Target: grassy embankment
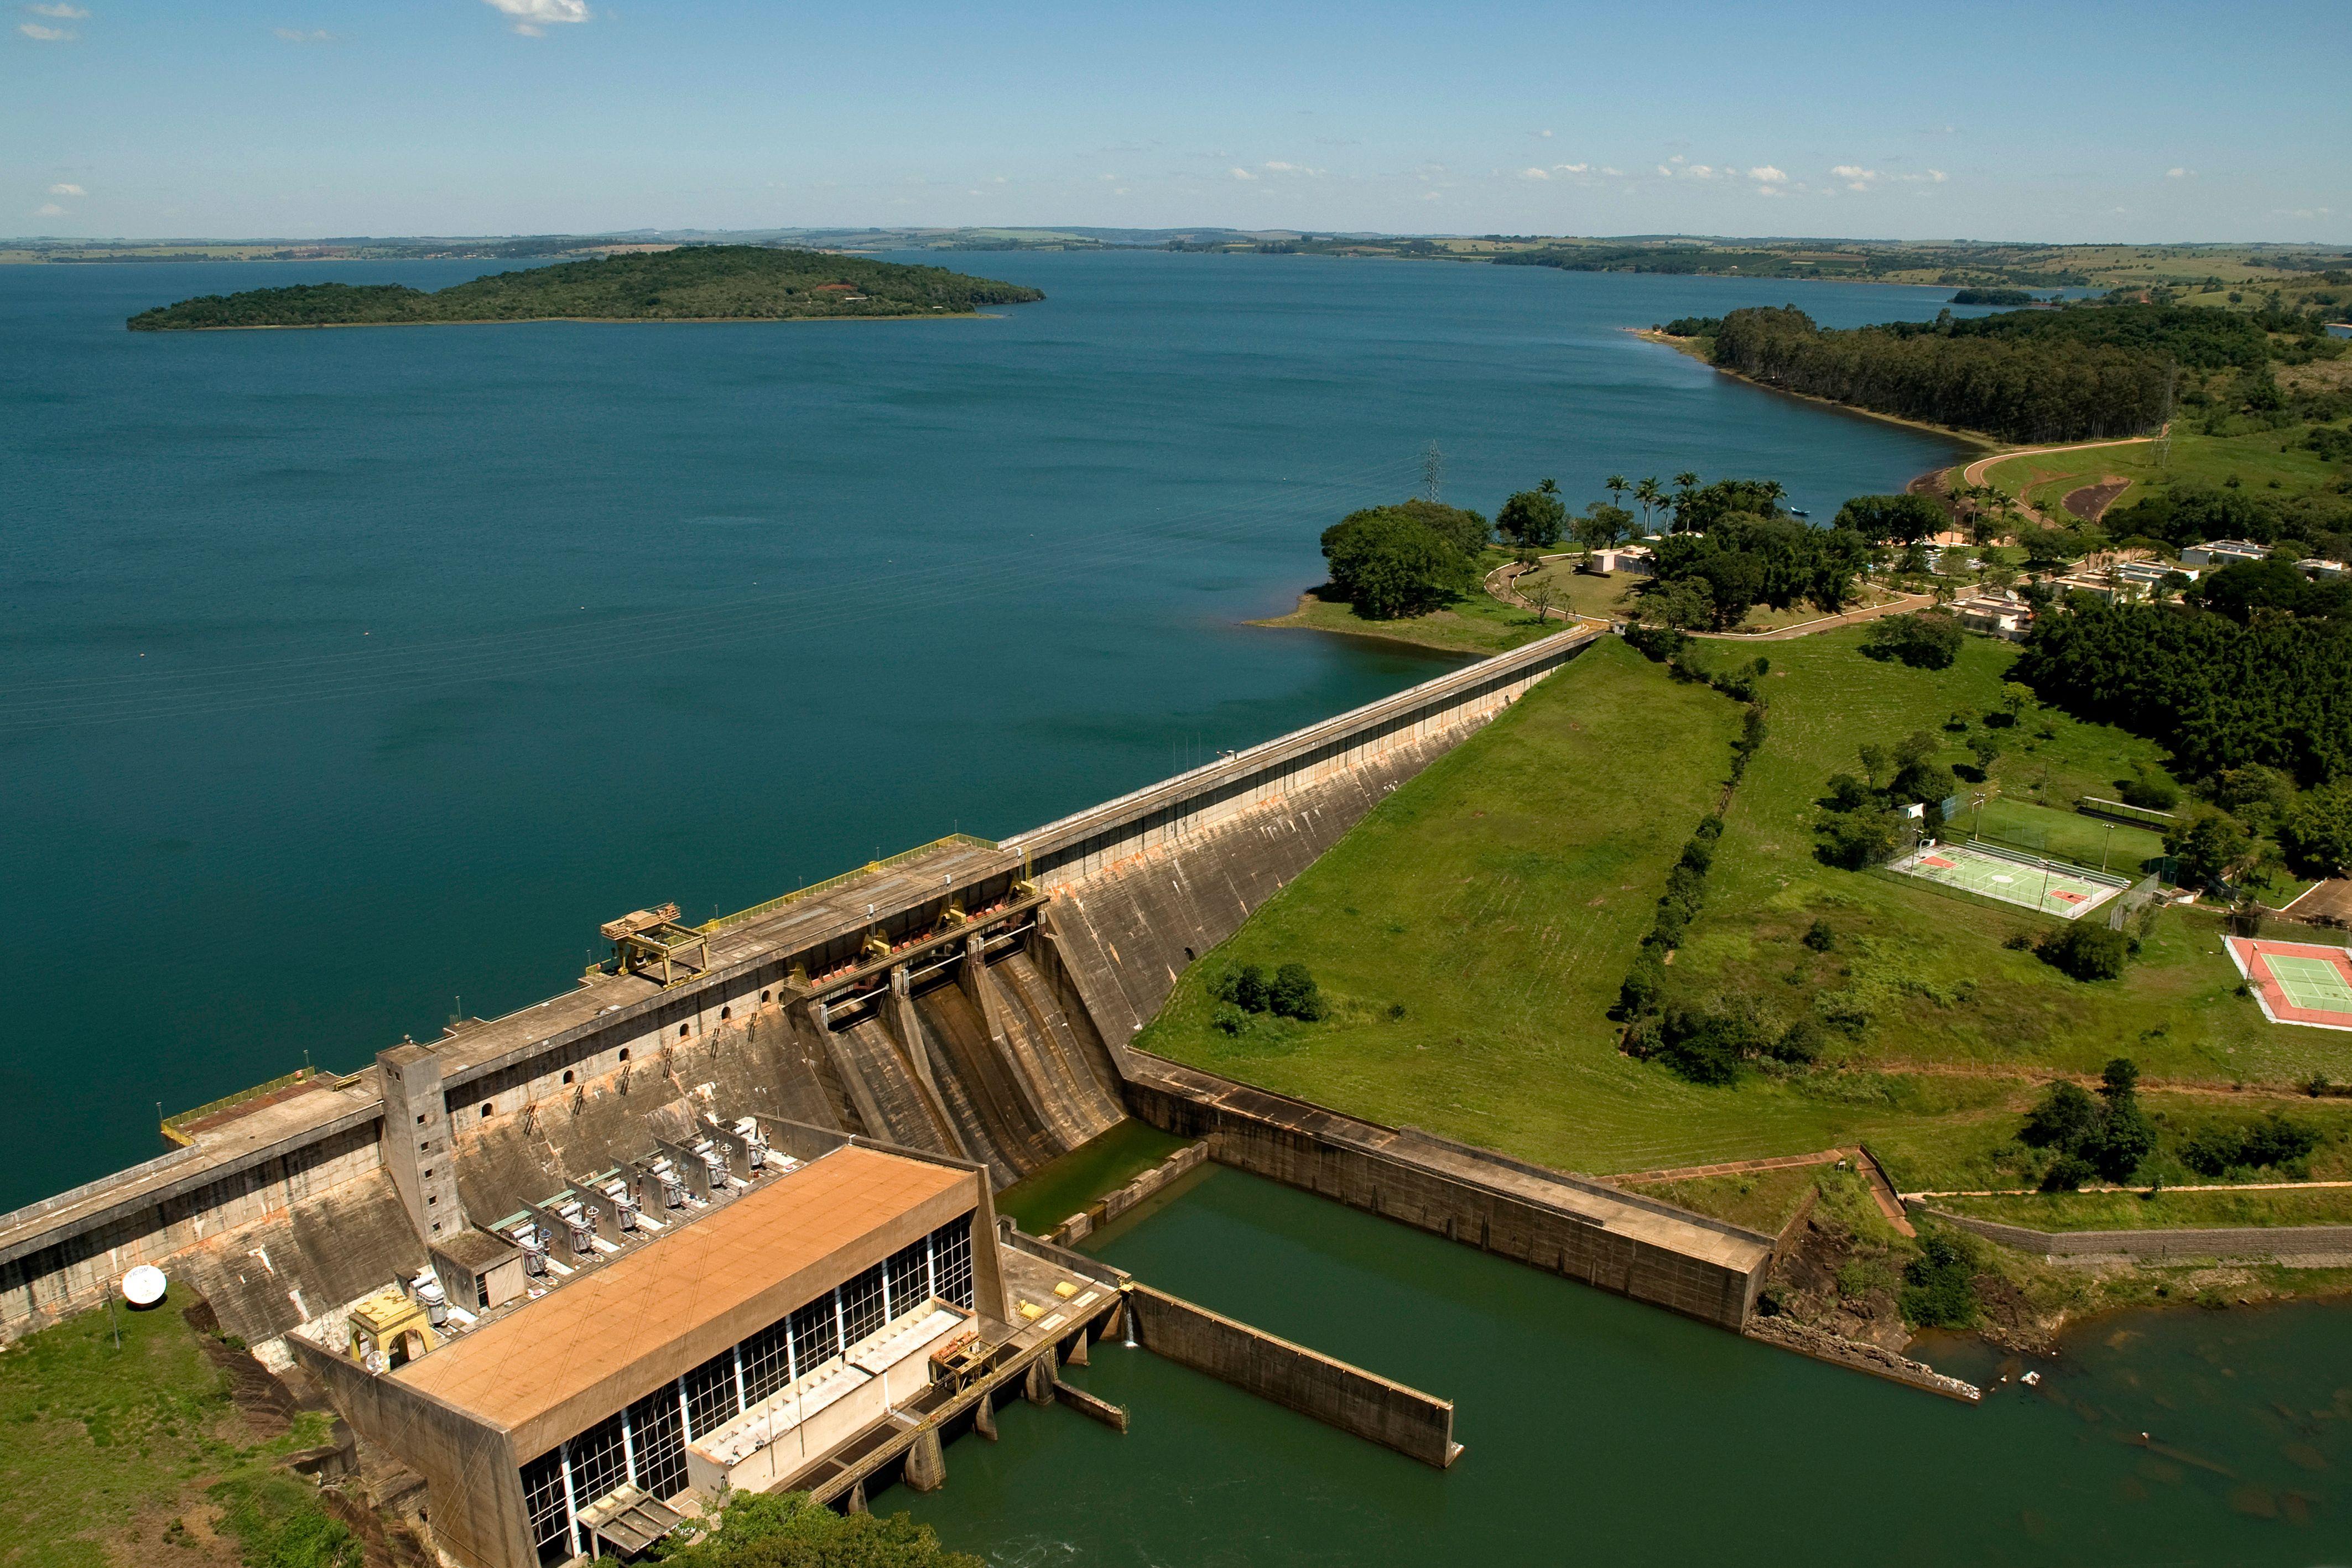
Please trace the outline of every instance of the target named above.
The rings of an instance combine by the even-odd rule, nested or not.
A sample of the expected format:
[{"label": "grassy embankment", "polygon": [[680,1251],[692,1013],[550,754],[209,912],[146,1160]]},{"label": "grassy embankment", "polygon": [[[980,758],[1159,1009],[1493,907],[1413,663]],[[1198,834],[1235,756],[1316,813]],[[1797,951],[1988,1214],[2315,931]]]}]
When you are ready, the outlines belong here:
[{"label": "grassy embankment", "polygon": [[286,1434],[264,1439],[235,1410],[222,1376],[173,1303],[152,1311],[119,1312],[121,1350],[116,1351],[108,1312],[89,1312],[27,1338],[0,1355],[0,1563],[43,1568],[105,1568],[113,1564],[257,1564],[266,1568],[358,1568],[358,1544],[320,1506],[312,1484],[275,1467],[278,1457],[325,1441],[326,1417],[306,1414]]},{"label": "grassy embankment", "polygon": [[2223,436],[2185,432],[2175,435],[2168,465],[2158,467],[2150,443],[2014,457],[1993,464],[1986,472],[1987,481],[2054,518],[2062,516],[2063,498],[2072,491],[2117,477],[2131,482],[2110,504],[2111,511],[2181,484],[2223,485],[2231,479],[2258,494],[2293,495],[2316,490],[2342,476],[2342,465],[2329,463],[2303,444],[2304,429]]},{"label": "grassy embankment", "polygon": [[[1503,603],[1480,589],[1448,606],[1420,616],[1377,620],[1360,616],[1346,600],[1324,597],[1328,587],[1303,594],[1297,608],[1287,615],[1258,621],[1251,624],[1277,628],[1299,628],[1391,640],[1476,655],[1505,653],[1563,627],[1557,616],[1539,623],[1532,612]],[[1505,552],[1489,549],[1478,563],[1482,576],[1513,559]]]},{"label": "grassy embankment", "polygon": [[[1599,645],[1395,795],[1191,973],[1139,1045],[1391,1124],[1410,1122],[1562,1167],[1606,1173],[1792,1154],[1868,1139],[1907,1188],[2021,1186],[2037,1155],[2016,1142],[2022,1111],[2053,1075],[2094,1076],[2110,1056],[2136,1059],[2163,1140],[2150,1173],[2193,1181],[2176,1150],[2197,1126],[2284,1106],[2326,1130],[2313,1173],[2345,1157],[2352,1105],[2295,1092],[2314,1072],[2345,1077],[2343,1036],[2269,1025],[2239,989],[2211,916],[2167,909],[2123,979],[2084,985],[2005,943],[2049,928],[2040,916],[1958,901],[1919,884],[1827,868],[1813,858],[1815,804],[1831,772],[1856,768],[1856,747],[1939,727],[1957,707],[1991,708],[2014,650],[1972,638],[1953,669],[1926,673],[1864,659],[1851,630],[1771,647],[1771,733],[1732,804],[1701,916],[1670,971],[1694,995],[1787,1019],[1805,1010],[1839,1022],[1823,1060],[1807,1071],[1752,1071],[1733,1088],[1700,1088],[1621,1054],[1609,1009],[1675,851],[1720,789],[1738,708],[1705,687],[1676,684],[1614,639]],[[2053,831],[2053,846],[2083,850],[2106,828],[2059,809],[2161,755],[2154,746],[2110,728],[2042,712],[2000,734],[2009,749],[1990,768],[2011,824]],[[1214,981],[1230,963],[1307,963],[1337,1002],[1331,1020],[1311,1025],[1258,1018],[1233,1038],[1213,1026]],[[1834,935],[1825,954],[1799,941],[1817,918]],[[2153,847],[2119,826],[2129,853]]]},{"label": "grassy embankment", "polygon": [[2176,1228],[2224,1228],[2352,1224],[2352,1187],[2332,1186],[2301,1190],[2227,1191],[2223,1190],[2102,1191],[1936,1199],[1936,1207],[1959,1214],[2050,1231],[2111,1230]]}]

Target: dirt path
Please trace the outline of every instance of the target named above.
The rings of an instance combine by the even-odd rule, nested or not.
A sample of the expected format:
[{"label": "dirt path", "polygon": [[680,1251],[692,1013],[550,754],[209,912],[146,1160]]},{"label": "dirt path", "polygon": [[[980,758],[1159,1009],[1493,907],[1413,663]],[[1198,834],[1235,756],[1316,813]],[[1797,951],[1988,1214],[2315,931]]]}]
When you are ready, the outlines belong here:
[{"label": "dirt path", "polygon": [[1763,632],[1691,632],[1694,637],[1748,643],[1790,640],[1888,615],[1907,612],[1931,606],[1935,601],[1929,594],[1902,594],[1886,603],[1851,611]]},{"label": "dirt path", "polygon": [[[2153,437],[2129,438],[2000,452],[1970,462],[1960,471],[1964,484],[1974,486],[1986,483],[1986,476],[1992,465],[2012,459],[2148,443]],[[2030,517],[2046,527],[2061,526],[2026,502],[2021,495],[2017,498],[2020,508]]]}]

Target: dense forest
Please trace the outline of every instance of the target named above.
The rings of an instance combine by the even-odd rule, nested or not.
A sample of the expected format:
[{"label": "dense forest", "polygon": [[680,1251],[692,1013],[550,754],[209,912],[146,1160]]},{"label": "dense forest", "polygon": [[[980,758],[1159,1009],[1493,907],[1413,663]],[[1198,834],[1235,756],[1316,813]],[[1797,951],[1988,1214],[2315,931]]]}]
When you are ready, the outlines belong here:
[{"label": "dense forest", "polygon": [[2015,678],[2032,686],[2045,701],[2160,740],[2171,749],[2186,775],[2212,776],[2254,765],[2282,769],[2308,786],[2352,775],[2352,627],[2338,620],[2252,609],[2243,621],[2229,614],[2152,606],[2105,606],[2084,602],[2068,614],[2042,617],[2014,670]]},{"label": "dense forest", "polygon": [[[1767,384],[1906,418],[1979,430],[2012,441],[2079,440],[2140,434],[2162,422],[2170,402],[2171,366],[2161,354],[2080,338],[2019,331],[1962,331],[2011,317],[1919,328],[1822,330],[1799,308],[1785,307],[1737,309],[1724,317],[1712,339],[1712,362]],[[2054,323],[2069,313],[2031,312],[2026,319]]]},{"label": "dense forest", "polygon": [[1618,271],[1682,275],[1733,275],[1753,277],[1867,277],[1874,272],[1872,259],[1865,255],[1852,253],[1801,256],[1772,250],[1737,250],[1698,246],[1571,246],[1501,253],[1491,257],[1496,265],[1544,267],[1570,271]]},{"label": "dense forest", "polygon": [[657,320],[902,317],[1043,299],[1036,289],[949,271],[813,251],[748,246],[694,246],[495,273],[431,293],[395,285],[318,284],[204,297],[142,312],[126,322],[131,330],[499,321],[558,319]]}]

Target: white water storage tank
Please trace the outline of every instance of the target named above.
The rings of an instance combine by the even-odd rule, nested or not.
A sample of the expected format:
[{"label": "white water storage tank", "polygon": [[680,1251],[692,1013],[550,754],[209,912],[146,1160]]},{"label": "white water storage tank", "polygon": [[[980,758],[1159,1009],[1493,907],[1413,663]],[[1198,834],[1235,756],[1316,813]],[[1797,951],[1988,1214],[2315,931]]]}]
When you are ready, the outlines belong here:
[{"label": "white water storage tank", "polygon": [[154,1266],[142,1264],[131,1269],[122,1278],[121,1287],[125,1300],[135,1307],[150,1307],[162,1301],[166,1293],[168,1281],[163,1271]]}]

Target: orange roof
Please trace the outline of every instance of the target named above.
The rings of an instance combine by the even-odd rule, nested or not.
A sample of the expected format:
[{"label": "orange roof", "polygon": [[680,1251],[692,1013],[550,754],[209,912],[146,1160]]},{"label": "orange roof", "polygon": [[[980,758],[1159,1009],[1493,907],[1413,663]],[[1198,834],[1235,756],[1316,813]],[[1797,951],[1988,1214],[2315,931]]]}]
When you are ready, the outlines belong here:
[{"label": "orange roof", "polygon": [[[776,1320],[800,1301],[767,1302],[756,1320],[728,1325],[716,1343],[680,1349],[698,1329],[740,1314],[797,1274],[956,1187],[971,1187],[974,1174],[861,1147],[845,1146],[777,1178],[401,1368],[393,1377],[495,1426],[515,1429],[645,1363],[645,1376],[625,1379],[611,1407],[640,1396]],[[858,1259],[850,1273],[880,1259]]]}]

